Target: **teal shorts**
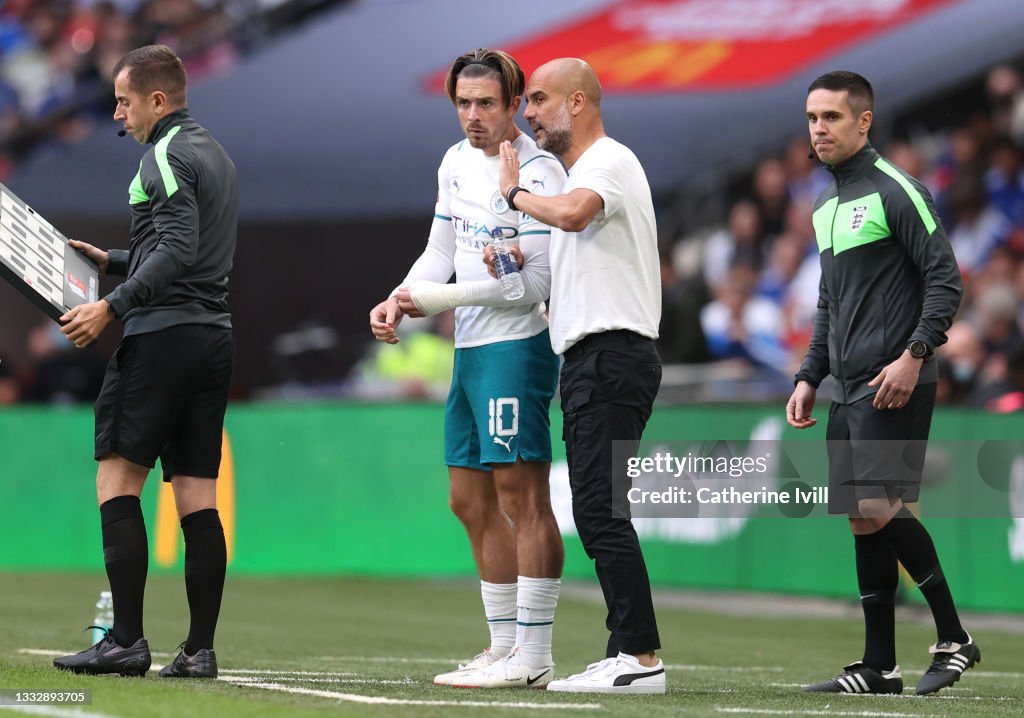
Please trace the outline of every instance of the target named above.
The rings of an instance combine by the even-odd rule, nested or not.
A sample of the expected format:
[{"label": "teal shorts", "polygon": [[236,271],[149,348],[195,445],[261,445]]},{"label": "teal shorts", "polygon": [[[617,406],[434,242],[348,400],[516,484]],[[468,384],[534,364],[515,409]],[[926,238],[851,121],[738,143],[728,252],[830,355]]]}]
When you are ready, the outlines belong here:
[{"label": "teal shorts", "polygon": [[551,462],[551,440],[549,410],[558,380],[559,358],[552,352],[548,330],[544,331],[528,339],[506,341],[455,350],[453,378],[445,412],[445,461],[448,466],[486,470],[494,463],[514,463],[519,457],[524,461]]}]

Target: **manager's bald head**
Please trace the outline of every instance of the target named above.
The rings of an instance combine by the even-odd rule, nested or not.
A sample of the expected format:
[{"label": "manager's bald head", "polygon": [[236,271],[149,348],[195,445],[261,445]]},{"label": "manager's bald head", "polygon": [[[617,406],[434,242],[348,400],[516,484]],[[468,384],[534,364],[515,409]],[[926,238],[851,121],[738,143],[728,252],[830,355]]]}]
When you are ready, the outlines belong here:
[{"label": "manager's bald head", "polygon": [[535,133],[539,147],[560,156],[570,168],[577,157],[595,141],[604,135],[601,113],[601,87],[594,69],[586,62],[577,58],[558,58],[542,65],[531,76],[526,90],[527,106],[523,114]]},{"label": "manager's bald head", "polygon": [[582,92],[588,102],[592,103],[596,109],[600,109],[601,95],[601,87],[595,71],[590,64],[580,58],[557,58],[544,64],[537,69],[531,78],[531,83],[536,79],[547,83],[561,94],[567,97],[576,92]]}]

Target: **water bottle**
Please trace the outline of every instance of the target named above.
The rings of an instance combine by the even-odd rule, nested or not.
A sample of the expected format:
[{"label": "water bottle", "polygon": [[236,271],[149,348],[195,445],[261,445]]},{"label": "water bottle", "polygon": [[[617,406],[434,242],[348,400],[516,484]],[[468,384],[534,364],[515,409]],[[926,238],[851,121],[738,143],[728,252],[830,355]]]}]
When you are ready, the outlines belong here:
[{"label": "water bottle", "polygon": [[514,246],[513,242],[505,238],[501,228],[496,228],[492,233],[491,246],[494,252],[495,268],[502,290],[502,296],[507,300],[516,300],[524,296],[525,289],[516,258],[509,253],[510,246]]},{"label": "water bottle", "polygon": [[102,591],[95,607],[96,611],[95,617],[93,621],[92,638],[92,644],[98,643],[105,635],[103,629],[111,630],[114,622],[112,595],[110,591]]}]

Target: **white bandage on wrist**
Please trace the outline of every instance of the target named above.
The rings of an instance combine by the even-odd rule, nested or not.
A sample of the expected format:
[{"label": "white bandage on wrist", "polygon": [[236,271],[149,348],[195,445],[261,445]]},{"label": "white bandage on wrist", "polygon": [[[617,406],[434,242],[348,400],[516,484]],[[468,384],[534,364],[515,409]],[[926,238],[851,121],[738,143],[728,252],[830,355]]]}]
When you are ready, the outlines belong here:
[{"label": "white bandage on wrist", "polygon": [[465,300],[465,291],[459,284],[444,284],[423,280],[411,282],[408,288],[412,301],[425,316],[431,316],[463,304]]}]

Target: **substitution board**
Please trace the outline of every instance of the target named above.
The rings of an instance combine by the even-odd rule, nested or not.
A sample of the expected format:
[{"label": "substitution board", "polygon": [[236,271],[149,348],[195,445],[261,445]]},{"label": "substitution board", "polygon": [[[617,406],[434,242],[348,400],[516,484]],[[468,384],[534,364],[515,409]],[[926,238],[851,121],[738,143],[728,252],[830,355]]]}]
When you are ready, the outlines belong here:
[{"label": "substitution board", "polygon": [[0,275],[56,321],[70,309],[84,303],[96,301],[98,296],[98,268],[91,260],[69,246],[67,238],[6,187],[0,183]]}]

